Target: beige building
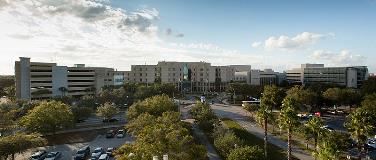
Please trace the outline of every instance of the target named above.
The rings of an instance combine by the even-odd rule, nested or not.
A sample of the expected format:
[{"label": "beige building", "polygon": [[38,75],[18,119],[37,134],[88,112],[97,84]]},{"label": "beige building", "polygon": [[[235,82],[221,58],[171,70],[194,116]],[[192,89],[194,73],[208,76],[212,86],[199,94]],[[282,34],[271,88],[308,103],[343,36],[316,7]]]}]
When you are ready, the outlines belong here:
[{"label": "beige building", "polygon": [[73,67],[59,66],[55,63],[30,62],[30,58],[20,57],[20,60],[15,62],[16,97],[22,99],[41,99],[50,98],[58,96],[74,96],[93,95],[100,92],[101,88],[104,86],[114,85],[113,68],[95,67],[87,67],[83,64],[77,64]]},{"label": "beige building", "polygon": [[250,75],[250,84],[253,85],[259,85],[263,86],[266,85],[270,85],[274,84],[277,85],[281,83],[285,78],[284,73],[282,73],[276,72],[271,69],[265,69],[263,70],[251,70]]}]

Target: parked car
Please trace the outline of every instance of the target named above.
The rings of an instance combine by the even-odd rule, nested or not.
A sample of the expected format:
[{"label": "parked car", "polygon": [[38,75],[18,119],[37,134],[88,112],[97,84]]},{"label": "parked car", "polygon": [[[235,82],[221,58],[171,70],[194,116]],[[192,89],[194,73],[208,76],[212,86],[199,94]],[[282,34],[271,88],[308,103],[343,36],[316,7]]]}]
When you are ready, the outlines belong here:
[{"label": "parked car", "polygon": [[42,160],[47,156],[47,152],[43,150],[35,152],[32,156],[31,154],[30,160]]},{"label": "parked car", "polygon": [[111,157],[113,156],[113,153],[115,149],[114,147],[109,147],[111,148],[107,148],[106,154]]},{"label": "parked car", "polygon": [[108,130],[106,133],[106,138],[112,138],[116,135],[115,134],[114,130]]},{"label": "parked car", "polygon": [[91,156],[91,160],[96,160],[104,153],[105,153],[102,147],[97,147],[99,148],[94,148],[96,149],[92,152]]},{"label": "parked car", "polygon": [[123,138],[125,133],[124,130],[118,130],[116,137],[119,138]]},{"label": "parked car", "polygon": [[100,155],[100,156],[98,160],[109,160],[109,156],[107,154],[104,154]]},{"label": "parked car", "polygon": [[90,155],[90,147],[88,146],[86,146],[82,148],[77,151],[76,154],[74,158],[74,160],[82,160],[87,159]]},{"label": "parked car", "polygon": [[44,160],[56,160],[60,158],[62,154],[60,153],[62,152],[50,152],[50,154],[49,152]]},{"label": "parked car", "polygon": [[376,149],[376,138],[368,138],[366,144],[366,148],[369,149]]}]

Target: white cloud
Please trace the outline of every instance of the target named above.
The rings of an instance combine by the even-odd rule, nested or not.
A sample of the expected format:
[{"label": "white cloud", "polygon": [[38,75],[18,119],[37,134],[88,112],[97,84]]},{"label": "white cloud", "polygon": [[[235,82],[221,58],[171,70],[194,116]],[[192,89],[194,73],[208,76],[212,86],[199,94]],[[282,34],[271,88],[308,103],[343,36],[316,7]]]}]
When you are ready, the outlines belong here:
[{"label": "white cloud", "polygon": [[254,48],[260,48],[258,47],[262,46],[262,42],[254,42],[254,44],[253,42],[251,46]]},{"label": "white cloud", "polygon": [[270,37],[263,42],[265,43],[258,42],[254,42],[251,47],[260,47],[262,44],[266,50],[285,50],[289,51],[301,49],[305,49],[311,45],[315,44],[317,42],[322,39],[329,37],[333,37],[336,36],[332,33],[326,34],[321,34],[306,32],[304,32],[299,34],[294,37],[290,37],[285,35],[282,35],[278,37],[274,37],[274,36]]},{"label": "white cloud", "polygon": [[343,50],[339,52],[338,53],[324,50],[318,50],[313,52],[310,57],[316,60],[324,61],[326,62],[330,62],[330,64],[339,65],[343,65],[347,66],[354,65],[365,65],[364,62],[366,61],[366,57],[362,56],[363,55],[355,54],[353,53],[348,50]]},{"label": "white cloud", "polygon": [[165,41],[158,36],[159,29],[155,22],[160,19],[158,10],[153,8],[149,9],[143,8],[132,12],[122,9],[111,7],[106,0],[16,0],[8,1],[0,0],[0,65],[0,74],[13,74],[14,62],[19,57],[31,57],[33,61],[41,61],[49,62],[52,60],[61,65],[71,65],[77,63],[85,63],[90,66],[97,66],[112,67],[124,70],[129,68],[131,64],[155,63],[161,60],[188,61],[207,61],[217,65],[222,64],[240,63],[247,64],[259,61],[259,57],[248,54],[238,53],[237,51],[224,49],[213,44],[201,43],[184,44],[184,43],[175,44]]}]

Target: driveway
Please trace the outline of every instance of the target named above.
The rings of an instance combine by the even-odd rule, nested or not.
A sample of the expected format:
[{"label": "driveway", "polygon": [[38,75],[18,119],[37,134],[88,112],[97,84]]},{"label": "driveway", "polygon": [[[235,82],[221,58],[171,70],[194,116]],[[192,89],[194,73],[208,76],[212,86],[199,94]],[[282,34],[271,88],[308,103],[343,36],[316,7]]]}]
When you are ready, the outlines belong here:
[{"label": "driveway", "polygon": [[67,144],[51,146],[41,147],[33,149],[31,149],[24,153],[16,156],[16,160],[24,160],[29,158],[35,151],[40,150],[45,150],[48,152],[54,151],[58,151],[62,152],[62,157],[59,159],[64,160],[71,160],[75,154],[77,150],[84,146],[90,145],[89,146],[91,147],[91,151],[92,151],[97,147],[104,147],[102,148],[106,149],[109,147],[119,147],[124,144],[133,142],[133,138],[128,135],[127,135],[123,138],[105,138],[105,135],[98,135],[97,138],[90,142],[80,143],[71,144]]}]

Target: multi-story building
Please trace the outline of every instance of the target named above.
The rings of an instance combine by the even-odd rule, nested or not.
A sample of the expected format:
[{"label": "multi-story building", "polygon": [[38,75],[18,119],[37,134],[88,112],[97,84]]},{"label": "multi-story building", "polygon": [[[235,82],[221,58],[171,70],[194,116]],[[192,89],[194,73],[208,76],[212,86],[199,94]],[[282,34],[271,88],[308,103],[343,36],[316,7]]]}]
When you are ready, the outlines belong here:
[{"label": "multi-story building", "polygon": [[30,62],[30,58],[20,57],[20,60],[15,62],[16,97],[22,99],[41,99],[59,96],[75,96],[92,95],[100,92],[101,88],[104,86],[114,85],[114,76],[112,73],[115,71],[111,68],[97,67],[87,67],[83,64],[77,64],[73,67],[59,66],[55,63]]},{"label": "multi-story building", "polygon": [[301,64],[301,68],[297,68],[292,70],[286,71],[287,81],[291,83],[299,83],[304,85],[308,84],[317,83],[333,84],[341,86],[344,86],[352,88],[359,88],[364,80],[368,79],[368,70],[366,66],[339,67],[326,67],[322,64]]},{"label": "multi-story building", "polygon": [[265,69],[263,70],[251,70],[250,75],[250,84],[253,85],[259,85],[263,86],[266,85],[270,85],[274,84],[277,85],[281,83],[285,78],[284,73],[282,73],[276,72],[271,69]]}]

